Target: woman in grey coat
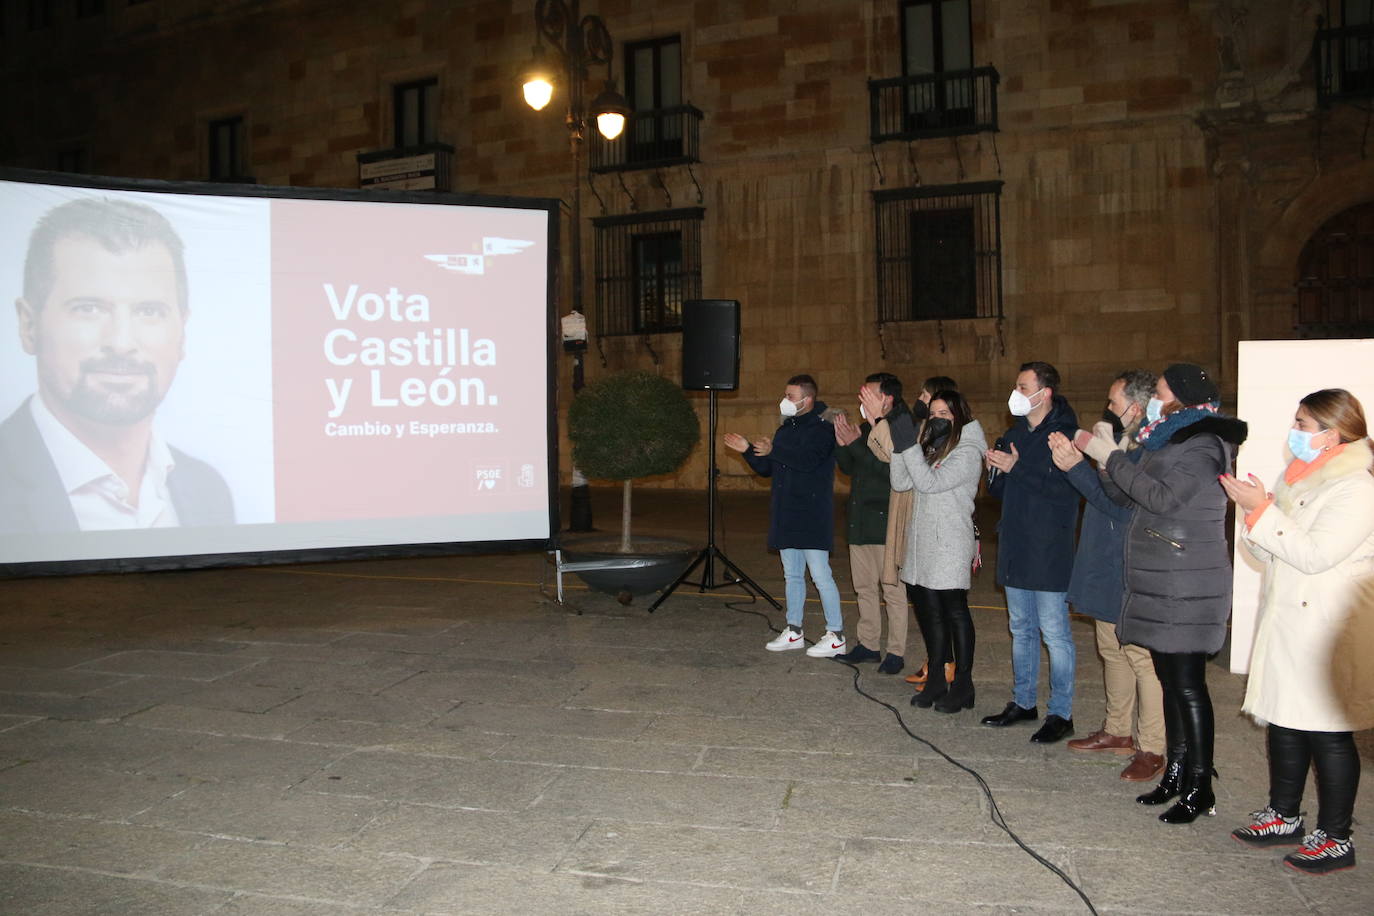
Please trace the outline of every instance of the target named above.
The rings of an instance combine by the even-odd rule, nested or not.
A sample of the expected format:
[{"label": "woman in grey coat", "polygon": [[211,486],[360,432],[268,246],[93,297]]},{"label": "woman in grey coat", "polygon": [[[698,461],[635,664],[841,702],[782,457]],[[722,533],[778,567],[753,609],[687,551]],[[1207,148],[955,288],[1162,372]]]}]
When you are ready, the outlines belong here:
[{"label": "woman in grey coat", "polygon": [[930,672],[943,672],[952,641],[956,675],[950,684],[938,676],[929,677],[923,689],[912,698],[911,704],[951,713],[974,706],[972,674],[975,637],[967,596],[978,547],[973,520],[974,500],[982,475],[982,456],[987,447],[985,434],[962,395],[953,389],[936,392],[930,402],[930,415],[916,438],[913,426],[909,431],[893,426],[894,454],[890,469],[891,486],[895,491],[914,490],[916,494],[900,576],[905,583],[923,635]]},{"label": "woman in grey coat", "polygon": [[1214,814],[1213,773],[1214,717],[1205,679],[1206,656],[1218,652],[1224,642],[1231,601],[1231,573],[1225,523],[1228,500],[1218,478],[1230,469],[1236,449],[1245,440],[1246,424],[1218,413],[1218,389],[1199,366],[1178,363],[1166,369],[1147,408],[1148,425],[1137,435],[1144,454],[1134,463],[1107,438],[1080,432],[1074,443],[1104,465],[1103,487],[1118,502],[1135,506],[1124,550],[1125,590],[1117,631],[1121,642],[1149,648],[1163,690],[1167,760],[1159,787],[1137,798],[1142,805],[1161,805],[1177,797],[1177,802],[1159,817],[1165,823],[1190,823],[1201,814]]}]

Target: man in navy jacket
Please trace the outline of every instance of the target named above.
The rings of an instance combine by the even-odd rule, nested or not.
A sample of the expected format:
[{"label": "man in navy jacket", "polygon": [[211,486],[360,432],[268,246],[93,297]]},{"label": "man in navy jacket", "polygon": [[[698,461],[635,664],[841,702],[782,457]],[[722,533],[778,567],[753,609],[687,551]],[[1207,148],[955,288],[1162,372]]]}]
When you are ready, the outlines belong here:
[{"label": "man in navy jacket", "polygon": [[817,400],[817,386],[811,375],[801,374],[788,379],[779,409],[784,419],[773,437],[759,436],[751,442],[735,432],[724,435],[725,445],[743,454],[745,460],[756,473],[771,478],[770,522],[768,547],[780,551],[786,585],[787,625],[781,634],[765,646],[770,652],[804,648],[805,643],[802,630],[806,590],[805,576],[808,571],[821,599],[827,630],[825,637],[806,650],[812,657],[832,657],[846,652],[839,596],[828,561],[833,544],[833,492],[835,438],[832,426],[821,417],[827,405]]},{"label": "man in navy jacket", "polygon": [[1046,362],[1023,363],[1007,406],[1018,420],[985,455],[990,475],[990,494],[1003,500],[998,543],[997,583],[1005,588],[1013,647],[1013,698],[1001,713],[983,718],[983,725],[1001,727],[1038,718],[1036,702],[1040,662],[1040,640],[1044,640],[1050,659],[1050,695],[1045,722],[1030,740],[1040,743],[1054,743],[1073,733],[1072,709],[1075,669],[1075,647],[1070,631],[1066,595],[1072,571],[1079,495],[1054,464],[1047,436],[1057,431],[1072,437],[1078,428],[1075,413],[1058,391],[1060,380],[1057,370]]}]

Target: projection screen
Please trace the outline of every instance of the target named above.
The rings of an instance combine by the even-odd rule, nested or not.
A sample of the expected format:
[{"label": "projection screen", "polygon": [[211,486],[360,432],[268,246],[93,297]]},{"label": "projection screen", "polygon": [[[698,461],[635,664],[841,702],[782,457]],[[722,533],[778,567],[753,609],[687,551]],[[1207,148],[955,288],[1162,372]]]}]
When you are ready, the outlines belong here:
[{"label": "projection screen", "polygon": [[559,204],[554,200],[116,181],[0,169],[0,294],[7,306],[0,310],[0,575],[195,566],[548,545],[557,527],[552,285]]}]

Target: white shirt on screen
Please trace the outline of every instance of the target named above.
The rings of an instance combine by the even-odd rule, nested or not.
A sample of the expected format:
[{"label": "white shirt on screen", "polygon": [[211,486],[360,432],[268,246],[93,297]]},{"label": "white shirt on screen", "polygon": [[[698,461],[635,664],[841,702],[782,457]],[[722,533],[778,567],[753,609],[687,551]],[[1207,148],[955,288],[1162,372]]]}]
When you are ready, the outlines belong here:
[{"label": "white shirt on screen", "polygon": [[167,479],[175,464],[165,440],[153,429],[143,477],[139,484],[137,507],[129,502],[130,486],[55,417],[42,401],[41,394],[29,399],[33,418],[66,491],[79,526],[82,531],[174,527],[178,525],[178,518],[168,490]]}]

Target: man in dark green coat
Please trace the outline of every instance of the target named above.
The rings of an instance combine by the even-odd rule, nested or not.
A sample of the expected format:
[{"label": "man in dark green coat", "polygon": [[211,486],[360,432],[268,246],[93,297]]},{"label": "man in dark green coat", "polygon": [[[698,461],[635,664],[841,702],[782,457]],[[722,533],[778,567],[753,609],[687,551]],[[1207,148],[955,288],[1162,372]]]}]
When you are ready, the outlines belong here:
[{"label": "man in dark green coat", "polygon": [[839,468],[852,479],[847,508],[847,533],[852,579],[857,599],[859,618],[856,643],[853,650],[837,658],[852,662],[877,661],[882,657],[877,648],[881,642],[884,602],[888,622],[887,655],[879,667],[881,673],[896,674],[903,668],[909,614],[906,594],[902,584],[894,575],[891,582],[883,582],[890,496],[889,466],[874,455],[867,442],[875,424],[883,422],[896,411],[903,411],[901,381],[891,373],[879,372],[868,376],[863,385],[883,398],[884,416],[867,418],[857,427],[840,414],[835,420],[836,458]]}]

